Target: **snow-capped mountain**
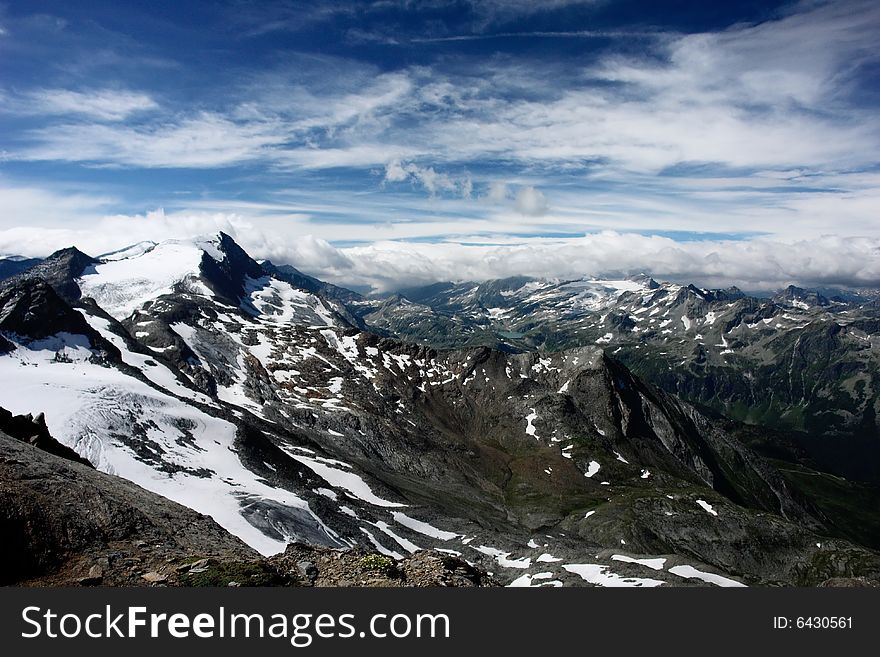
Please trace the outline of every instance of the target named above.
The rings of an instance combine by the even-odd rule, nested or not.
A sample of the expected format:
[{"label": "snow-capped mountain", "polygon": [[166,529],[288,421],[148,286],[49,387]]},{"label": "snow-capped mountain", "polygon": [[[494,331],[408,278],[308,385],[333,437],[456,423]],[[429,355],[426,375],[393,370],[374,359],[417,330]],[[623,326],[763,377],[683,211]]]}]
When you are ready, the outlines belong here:
[{"label": "snow-capped mountain", "polygon": [[[735,288],[715,290],[655,281],[646,275],[620,280],[549,281],[522,277],[477,283],[437,284],[381,299],[362,299],[353,305],[367,325],[401,338],[445,348],[484,345],[515,351],[552,351],[586,345],[598,345],[651,383],[688,400],[703,404],[734,418],[779,429],[806,432],[803,445],[826,466],[846,474],[866,478],[880,479],[880,451],[876,447],[880,433],[880,307],[874,297],[837,294],[832,297],[792,286],[771,298],[752,297]],[[844,438],[836,454],[826,446],[833,438]]]},{"label": "snow-capped mountain", "polygon": [[[256,262],[223,233],[202,240],[143,243],[97,258],[66,248],[0,286],[0,405],[17,414],[43,412],[52,435],[100,468],[205,514],[264,554],[279,553],[290,540],[334,547],[365,545],[397,558],[423,548],[445,551],[484,565],[502,582],[520,585],[653,586],[663,584],[811,583],[831,576],[880,572],[878,555],[841,537],[860,539],[781,470],[741,442],[738,426],[710,417],[674,397],[646,385],[603,352],[613,341],[551,353],[511,353],[482,347],[444,351],[384,337],[358,328],[362,299],[288,269]],[[636,313],[648,296],[671,291],[649,280],[569,283],[552,287],[526,281],[485,290],[497,322],[514,303],[549,309],[565,299],[592,313],[631,304],[630,315],[670,324],[681,309],[658,295],[650,308]]]}]

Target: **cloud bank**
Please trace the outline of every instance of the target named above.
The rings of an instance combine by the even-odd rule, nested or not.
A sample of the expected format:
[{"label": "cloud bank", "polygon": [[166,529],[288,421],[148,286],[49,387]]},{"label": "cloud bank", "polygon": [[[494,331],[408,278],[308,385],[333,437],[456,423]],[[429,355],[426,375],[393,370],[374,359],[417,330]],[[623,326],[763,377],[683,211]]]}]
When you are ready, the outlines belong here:
[{"label": "cloud bank", "polygon": [[486,245],[480,238],[455,242],[419,243],[386,240],[366,245],[339,248],[323,239],[244,218],[240,215],[216,213],[170,214],[158,211],[138,216],[107,216],[88,231],[57,228],[36,232],[20,227],[0,231],[0,252],[42,257],[52,250],[74,245],[93,256],[144,240],[181,239],[223,231],[233,236],[253,257],[291,264],[308,273],[337,284],[384,291],[448,280],[483,280],[520,275],[571,280],[585,276],[624,276],[646,272],[661,279],[712,287],[738,286],[748,290],[772,290],[791,284],[855,288],[880,288],[880,239],[826,236],[819,239],[784,241],[776,239],[677,241],[667,237],[605,231],[564,239],[534,238],[508,240]]}]

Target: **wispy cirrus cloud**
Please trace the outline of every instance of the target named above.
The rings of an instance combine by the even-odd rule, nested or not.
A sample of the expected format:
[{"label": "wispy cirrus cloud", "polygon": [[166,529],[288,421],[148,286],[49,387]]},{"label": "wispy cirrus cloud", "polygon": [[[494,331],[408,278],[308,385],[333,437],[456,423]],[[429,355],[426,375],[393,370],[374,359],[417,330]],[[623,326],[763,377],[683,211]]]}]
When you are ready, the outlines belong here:
[{"label": "wispy cirrus cloud", "polygon": [[[120,144],[118,148],[84,148],[82,158],[133,166],[154,166],[162,143],[198,127],[224,123],[233,138],[256,139],[266,165],[286,162],[301,167],[388,165],[401,151],[428,163],[441,176],[439,166],[500,158],[530,166],[605,161],[637,171],[656,171],[679,164],[697,162],[752,168],[804,166],[841,169],[874,163],[880,135],[876,113],[848,103],[848,72],[878,58],[871,46],[880,23],[880,7],[868,2],[857,16],[829,5],[756,26],[741,26],[719,33],[671,36],[656,46],[655,58],[643,59],[604,56],[572,75],[552,62],[525,68],[513,60],[477,64],[465,69],[452,66],[412,66],[386,74],[334,59],[310,62],[327,76],[318,83],[313,76],[299,80],[284,73],[261,74],[259,81],[231,88],[215,109],[169,121],[164,117],[143,129],[95,130],[91,125],[50,126],[26,133],[23,159],[52,159],[62,150],[75,159],[74,142]],[[47,108],[79,106],[107,118],[152,106],[144,94],[117,98],[71,92],[48,97]],[[214,149],[219,166],[238,160],[228,153]],[[139,162],[126,146],[134,139],[145,155]],[[181,166],[202,166],[208,158],[183,159]],[[271,129],[279,138],[262,140]],[[383,157],[377,143],[394,155]],[[240,157],[250,159],[246,148]]]},{"label": "wispy cirrus cloud", "polygon": [[79,116],[104,121],[121,121],[135,114],[157,109],[159,105],[151,96],[145,93],[110,89],[84,89],[80,90],[60,89],[39,89],[28,92],[13,102],[12,107],[13,111],[34,115],[50,115]]},{"label": "wispy cirrus cloud", "polygon": [[140,126],[72,123],[58,124],[29,131],[35,144],[15,154],[23,160],[46,161],[88,162],[140,168],[212,168],[259,160],[271,156],[271,149],[285,142],[287,138],[286,130],[273,121],[246,122],[236,121],[220,114],[204,112],[178,120],[174,119]]}]

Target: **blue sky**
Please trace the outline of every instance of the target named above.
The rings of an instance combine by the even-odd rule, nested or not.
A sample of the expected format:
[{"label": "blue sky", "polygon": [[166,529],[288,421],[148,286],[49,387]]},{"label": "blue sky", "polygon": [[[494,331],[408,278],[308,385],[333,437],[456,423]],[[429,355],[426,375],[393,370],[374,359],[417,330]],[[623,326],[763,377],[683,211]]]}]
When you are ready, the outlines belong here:
[{"label": "blue sky", "polygon": [[0,2],[0,252],[38,255],[71,244],[96,254],[142,239],[174,238],[224,229],[255,255],[291,264],[335,282],[389,288],[439,280],[526,274],[563,277],[648,271],[665,278],[756,288],[790,283],[880,287],[880,47],[880,5],[874,1],[804,2],[640,2],[621,0],[381,0],[357,2],[46,2]]}]

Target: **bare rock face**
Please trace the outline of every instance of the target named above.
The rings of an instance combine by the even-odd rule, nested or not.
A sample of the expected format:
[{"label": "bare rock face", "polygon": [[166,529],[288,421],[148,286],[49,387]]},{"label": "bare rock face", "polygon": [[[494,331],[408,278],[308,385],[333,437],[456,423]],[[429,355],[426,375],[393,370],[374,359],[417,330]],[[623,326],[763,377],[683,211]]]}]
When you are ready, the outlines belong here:
[{"label": "bare rock face", "polygon": [[209,518],[143,489],[128,481],[96,471],[89,466],[50,453],[0,432],[0,558],[0,583],[67,584],[137,584],[143,574],[157,570],[170,559],[181,558],[194,553],[231,558],[257,558],[256,553]]},{"label": "bare rock face", "polygon": [[880,582],[863,577],[848,578],[844,577],[833,577],[822,582],[817,586],[824,587],[849,588],[875,588],[880,587]]},{"label": "bare rock face", "polygon": [[498,582],[481,569],[470,565],[464,559],[434,551],[419,551],[396,561],[389,557],[363,549],[335,550],[296,543],[289,545],[284,554],[272,558],[271,562],[281,571],[290,573],[299,579],[300,585],[322,587],[348,586],[385,587],[476,587],[499,586]]},{"label": "bare rock face", "polygon": [[57,294],[69,302],[77,301],[82,295],[76,280],[89,267],[99,262],[72,246],[55,252],[43,260],[34,261],[30,267],[11,277],[10,282],[20,282],[36,280],[42,280],[51,286]]}]

